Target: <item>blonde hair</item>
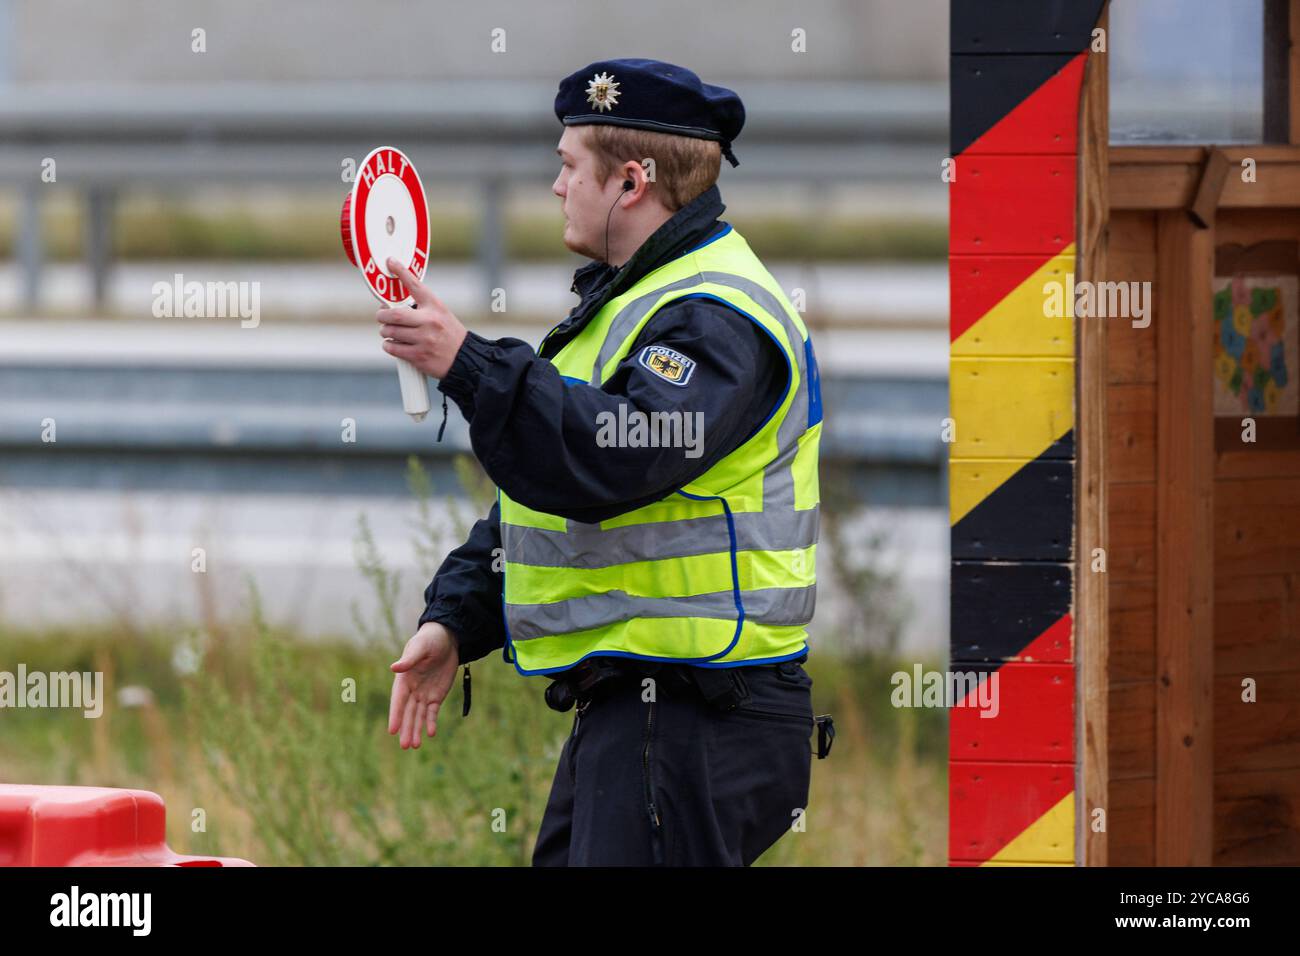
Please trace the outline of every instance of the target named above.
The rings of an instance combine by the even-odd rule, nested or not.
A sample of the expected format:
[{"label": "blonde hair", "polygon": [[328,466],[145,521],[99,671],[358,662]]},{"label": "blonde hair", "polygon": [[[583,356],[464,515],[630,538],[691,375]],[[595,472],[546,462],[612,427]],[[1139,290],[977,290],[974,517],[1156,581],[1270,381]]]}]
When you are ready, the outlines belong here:
[{"label": "blonde hair", "polygon": [[671,212],[675,212],[715,184],[720,171],[721,151],[719,142],[690,137],[608,124],[583,124],[584,140],[595,155],[597,174],[602,183],[606,181],[628,160],[644,165],[646,160],[653,160],[654,180],[650,185],[663,205]]}]

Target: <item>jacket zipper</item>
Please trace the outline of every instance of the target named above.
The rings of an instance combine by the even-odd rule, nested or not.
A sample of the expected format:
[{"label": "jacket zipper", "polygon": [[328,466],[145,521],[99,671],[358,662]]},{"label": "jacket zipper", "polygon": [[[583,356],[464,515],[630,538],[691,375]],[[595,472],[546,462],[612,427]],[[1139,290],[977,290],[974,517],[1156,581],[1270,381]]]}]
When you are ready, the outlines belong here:
[{"label": "jacket zipper", "polygon": [[647,712],[646,737],[643,749],[643,776],[648,813],[653,824],[657,831],[661,826],[661,820],[656,806],[654,802],[649,763],[649,757],[653,720],[654,703],[650,702]]},{"label": "jacket zipper", "polygon": [[575,720],[571,736],[575,736],[579,728],[581,721],[590,702],[590,699],[577,702],[575,709]]},{"label": "jacket zipper", "polygon": [[570,777],[571,783],[576,784],[576,754],[573,752],[577,745],[576,737],[583,717],[587,708],[589,701],[581,701],[576,704],[574,721],[569,740],[567,745],[570,749],[569,758]]}]

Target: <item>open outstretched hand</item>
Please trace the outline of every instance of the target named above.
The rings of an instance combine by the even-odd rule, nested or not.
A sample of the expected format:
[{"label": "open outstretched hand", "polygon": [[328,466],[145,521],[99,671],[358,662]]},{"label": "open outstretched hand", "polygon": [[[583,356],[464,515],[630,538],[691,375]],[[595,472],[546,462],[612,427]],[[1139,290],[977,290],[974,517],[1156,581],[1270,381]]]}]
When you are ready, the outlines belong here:
[{"label": "open outstretched hand", "polygon": [[399,734],[401,749],[420,748],[423,730],[430,738],[436,736],[438,711],[452,686],[459,663],[457,643],[450,631],[436,621],[423,624],[407,643],[400,658],[389,666],[395,675],[391,696],[388,729],[389,734]]}]

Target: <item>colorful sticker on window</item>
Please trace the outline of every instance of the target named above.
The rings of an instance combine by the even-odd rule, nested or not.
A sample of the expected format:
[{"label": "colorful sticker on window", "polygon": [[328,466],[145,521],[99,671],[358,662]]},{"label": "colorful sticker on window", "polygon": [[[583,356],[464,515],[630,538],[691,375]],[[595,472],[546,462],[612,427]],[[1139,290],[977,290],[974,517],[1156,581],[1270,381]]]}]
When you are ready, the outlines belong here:
[{"label": "colorful sticker on window", "polygon": [[1214,373],[1215,377],[1214,408],[1216,415],[1256,414],[1261,415],[1295,415],[1300,412],[1300,385],[1297,381],[1298,326],[1297,319],[1297,278],[1293,276],[1239,276],[1235,277],[1216,277],[1214,300]]}]

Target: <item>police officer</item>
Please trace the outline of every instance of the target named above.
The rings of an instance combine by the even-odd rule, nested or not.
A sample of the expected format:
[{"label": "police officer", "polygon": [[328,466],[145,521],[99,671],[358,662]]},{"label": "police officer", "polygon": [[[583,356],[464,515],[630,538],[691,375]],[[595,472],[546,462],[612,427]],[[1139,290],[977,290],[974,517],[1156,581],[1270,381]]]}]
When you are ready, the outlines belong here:
[{"label": "police officer", "polygon": [[441,566],[427,590],[419,628],[396,663],[389,726],[405,749],[431,736],[458,667],[499,648],[520,674],[547,677],[546,700],[557,711],[577,706],[533,853],[534,865],[749,864],[801,819],[807,806],[813,730],[823,757],[832,728],[812,714],[806,626],[814,610],[821,402],[815,356],[802,319],[741,235],[719,217],[724,209],[716,183],[722,156],[739,165],[730,145],[745,121],[740,97],[678,66],[645,58],[595,62],[562,80],[555,100],[561,169],[552,189],[563,203],[565,245],[593,260],[575,273],[572,289],[581,300],[536,349],[513,337],[491,340],[467,330],[430,290],[391,259],[388,267],[412,288],[416,307],[379,310],[384,349],[434,376],[468,421],[472,449],[498,490],[498,501]]}]

